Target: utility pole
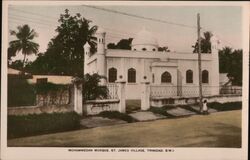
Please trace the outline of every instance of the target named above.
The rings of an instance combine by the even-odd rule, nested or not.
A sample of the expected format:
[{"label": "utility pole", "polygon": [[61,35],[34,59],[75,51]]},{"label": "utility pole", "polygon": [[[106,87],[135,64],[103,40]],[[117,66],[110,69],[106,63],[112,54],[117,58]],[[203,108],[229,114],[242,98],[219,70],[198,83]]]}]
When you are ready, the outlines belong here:
[{"label": "utility pole", "polygon": [[200,15],[198,12],[197,17],[197,26],[198,42],[198,63],[199,79],[199,96],[200,104],[199,102],[200,108],[200,113],[202,110],[202,98],[203,100],[202,91],[202,79],[201,64],[201,46],[200,31],[201,30],[200,23]]}]

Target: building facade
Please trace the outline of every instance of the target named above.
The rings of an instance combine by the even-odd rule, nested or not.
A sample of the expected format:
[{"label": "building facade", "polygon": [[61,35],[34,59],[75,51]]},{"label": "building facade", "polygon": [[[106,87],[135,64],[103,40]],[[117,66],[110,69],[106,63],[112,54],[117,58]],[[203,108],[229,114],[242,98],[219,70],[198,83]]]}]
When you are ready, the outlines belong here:
[{"label": "building facade", "polygon": [[[96,32],[97,42],[97,52],[93,54],[90,53],[90,46],[86,43],[84,47],[85,51],[84,68],[84,74],[88,73],[91,74],[96,73],[107,77],[107,80],[102,79],[101,85],[105,85],[111,83],[115,83],[117,80],[126,82],[126,99],[140,99],[141,84],[146,82],[157,89],[157,86],[160,93],[163,89],[167,96],[173,97],[178,96],[182,96],[186,97],[198,95],[199,78],[198,67],[198,54],[191,53],[169,52],[159,52],[157,40],[150,32],[145,29],[139,32],[132,42],[131,50],[109,49],[105,49],[105,30],[100,29]],[[212,53],[208,54],[201,54],[202,74],[202,85],[204,94],[213,95],[219,95],[219,72],[218,49],[218,41],[214,35],[211,39],[211,49]]]}]

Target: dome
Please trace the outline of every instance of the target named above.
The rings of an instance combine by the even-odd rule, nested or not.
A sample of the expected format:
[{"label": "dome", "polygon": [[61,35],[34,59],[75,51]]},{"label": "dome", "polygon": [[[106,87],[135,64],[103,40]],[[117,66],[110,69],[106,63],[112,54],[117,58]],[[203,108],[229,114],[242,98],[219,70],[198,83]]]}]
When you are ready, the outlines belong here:
[{"label": "dome", "polygon": [[148,31],[144,28],[136,35],[137,36],[133,39],[132,44],[132,50],[147,51],[156,51],[158,49],[158,45],[157,40],[153,35],[153,34]]}]

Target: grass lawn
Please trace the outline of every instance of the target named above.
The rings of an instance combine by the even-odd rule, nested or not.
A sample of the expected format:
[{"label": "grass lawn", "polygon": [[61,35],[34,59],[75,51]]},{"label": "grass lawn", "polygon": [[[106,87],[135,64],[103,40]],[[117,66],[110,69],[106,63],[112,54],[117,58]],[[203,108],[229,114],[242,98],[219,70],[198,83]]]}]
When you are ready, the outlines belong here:
[{"label": "grass lawn", "polygon": [[241,147],[241,110],[234,110],[236,111],[219,112],[205,116],[199,115],[184,118],[172,119],[168,119],[146,122],[131,123],[119,125],[94,128],[68,132],[31,137],[8,140],[8,146],[44,146],[48,147],[52,146],[85,147],[236,147]]}]

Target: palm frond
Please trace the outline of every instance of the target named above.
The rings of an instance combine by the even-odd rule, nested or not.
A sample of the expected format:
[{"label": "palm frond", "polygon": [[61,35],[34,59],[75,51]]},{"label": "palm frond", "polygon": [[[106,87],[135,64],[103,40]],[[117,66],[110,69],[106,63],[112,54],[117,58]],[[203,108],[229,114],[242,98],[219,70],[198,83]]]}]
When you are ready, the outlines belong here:
[{"label": "palm frond", "polygon": [[21,52],[25,55],[29,55],[34,53],[34,54],[38,53],[39,44],[36,43],[31,41],[32,40],[37,36],[37,34],[34,29],[31,29],[26,23],[25,25],[17,27],[17,31],[12,30],[11,29],[10,34],[16,36],[17,40],[12,40],[14,41],[9,42],[9,51],[11,51],[11,54],[14,55],[18,52],[23,51]]}]

